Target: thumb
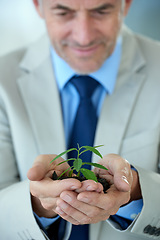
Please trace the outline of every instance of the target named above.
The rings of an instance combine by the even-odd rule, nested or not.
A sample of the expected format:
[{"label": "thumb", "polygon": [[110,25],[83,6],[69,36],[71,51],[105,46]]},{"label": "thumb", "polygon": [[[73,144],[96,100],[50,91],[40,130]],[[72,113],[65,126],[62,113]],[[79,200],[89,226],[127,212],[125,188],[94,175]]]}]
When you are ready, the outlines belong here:
[{"label": "thumb", "polygon": [[108,171],[111,176],[113,176],[113,181],[116,188],[120,191],[127,192],[131,190],[131,187],[133,179],[131,168],[129,163],[127,160],[116,154],[108,154],[107,156],[106,154],[100,162],[101,163],[108,168]]},{"label": "thumb", "polygon": [[131,184],[127,176],[122,172],[117,172],[116,174],[115,172],[114,179],[114,183],[116,188],[120,191],[126,192],[130,191],[131,187]]},{"label": "thumb", "polygon": [[56,155],[52,154],[48,155],[39,155],[35,160],[33,165],[28,171],[27,176],[29,180],[34,181],[39,181],[43,179],[46,175],[47,173],[53,169],[53,162],[51,165],[50,163]]},{"label": "thumb", "polygon": [[125,159],[121,157],[118,155],[116,155],[114,164],[114,168],[112,165],[112,167],[114,174],[114,183],[116,188],[120,191],[127,192],[131,190],[132,183],[133,179],[131,168],[129,162]]}]

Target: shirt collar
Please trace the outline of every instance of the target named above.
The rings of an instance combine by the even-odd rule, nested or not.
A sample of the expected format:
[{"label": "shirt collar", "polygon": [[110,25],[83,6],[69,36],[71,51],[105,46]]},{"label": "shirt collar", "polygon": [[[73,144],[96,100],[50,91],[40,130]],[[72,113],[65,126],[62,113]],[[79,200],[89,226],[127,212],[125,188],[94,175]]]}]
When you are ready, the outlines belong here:
[{"label": "shirt collar", "polygon": [[[116,44],[114,51],[110,57],[105,60],[103,64],[99,70],[90,74],[89,75],[97,80],[104,88],[108,94],[112,94],[115,84],[118,72],[121,57],[122,39],[123,38],[119,37]],[[56,79],[59,90],[62,91],[63,88],[70,78],[77,73],[65,62],[65,61],[56,54],[55,50],[51,47],[51,55],[52,63],[54,68],[55,74]]]}]

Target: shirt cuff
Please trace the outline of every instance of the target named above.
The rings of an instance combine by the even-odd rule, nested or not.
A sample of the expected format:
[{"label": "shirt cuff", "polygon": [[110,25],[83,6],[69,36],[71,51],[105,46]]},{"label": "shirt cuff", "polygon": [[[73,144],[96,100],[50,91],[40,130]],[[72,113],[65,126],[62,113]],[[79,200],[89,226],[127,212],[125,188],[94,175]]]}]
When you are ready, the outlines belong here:
[{"label": "shirt cuff", "polygon": [[57,217],[51,218],[39,217],[35,212],[34,214],[35,216],[38,221],[42,226],[44,229],[45,229],[58,220],[60,218],[59,214]]},{"label": "shirt cuff", "polygon": [[138,199],[140,200],[133,201],[126,205],[120,208],[116,214],[116,215],[132,221],[138,216],[142,209],[143,205],[143,199]]}]

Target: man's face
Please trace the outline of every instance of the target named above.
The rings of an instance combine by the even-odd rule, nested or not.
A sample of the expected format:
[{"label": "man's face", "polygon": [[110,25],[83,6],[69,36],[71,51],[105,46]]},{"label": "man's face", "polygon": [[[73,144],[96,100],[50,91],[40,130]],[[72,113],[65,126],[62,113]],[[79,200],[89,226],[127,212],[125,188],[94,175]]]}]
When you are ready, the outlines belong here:
[{"label": "man's face", "polygon": [[117,37],[119,33],[124,14],[122,10],[122,0],[43,0],[40,14],[45,20],[49,35],[51,41],[54,48],[58,55],[62,58],[75,70],[79,73],[84,74],[96,71],[100,68],[106,58],[108,58],[112,53],[116,43]]}]

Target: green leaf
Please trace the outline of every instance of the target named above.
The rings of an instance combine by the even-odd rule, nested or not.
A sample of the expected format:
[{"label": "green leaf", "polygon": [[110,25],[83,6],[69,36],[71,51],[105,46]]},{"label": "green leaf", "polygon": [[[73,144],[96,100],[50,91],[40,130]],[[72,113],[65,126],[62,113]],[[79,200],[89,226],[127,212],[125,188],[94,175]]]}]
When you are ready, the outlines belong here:
[{"label": "green leaf", "polygon": [[89,165],[99,168],[106,170],[108,170],[106,167],[100,164],[96,163],[83,162],[82,165],[86,164]]},{"label": "green leaf", "polygon": [[69,149],[56,156],[50,163],[51,163],[60,157],[71,151],[76,150],[77,152],[77,149],[76,148],[72,148],[70,149]]},{"label": "green leaf", "polygon": [[[103,157],[99,151],[94,147],[88,146],[83,146],[84,149],[85,147],[85,149],[90,151],[94,153],[100,157],[100,158],[104,158]],[[100,146],[95,146],[98,147]]]},{"label": "green leaf", "polygon": [[56,165],[58,166],[64,163],[69,161],[76,160],[76,158],[72,158],[65,160],[61,162],[58,164]]},{"label": "green leaf", "polygon": [[98,182],[97,178],[95,174],[95,173],[90,170],[82,168],[81,167],[80,171],[84,176],[85,177],[87,178],[85,179],[90,179],[96,182]]},{"label": "green leaf", "polygon": [[98,148],[103,146],[105,145],[97,145],[99,146],[94,146],[94,148]]},{"label": "green leaf", "polygon": [[76,159],[73,163],[73,165],[76,171],[79,172],[80,169],[82,165],[82,160],[80,158]]},{"label": "green leaf", "polygon": [[58,178],[59,180],[61,177],[62,176],[68,171],[74,167],[72,166],[70,167],[63,172]]}]

